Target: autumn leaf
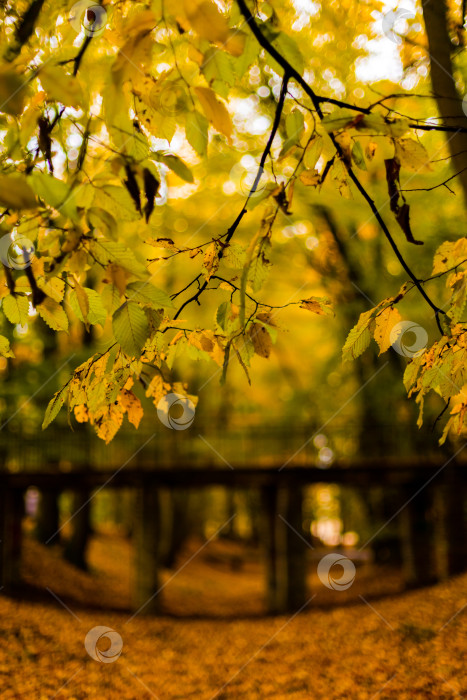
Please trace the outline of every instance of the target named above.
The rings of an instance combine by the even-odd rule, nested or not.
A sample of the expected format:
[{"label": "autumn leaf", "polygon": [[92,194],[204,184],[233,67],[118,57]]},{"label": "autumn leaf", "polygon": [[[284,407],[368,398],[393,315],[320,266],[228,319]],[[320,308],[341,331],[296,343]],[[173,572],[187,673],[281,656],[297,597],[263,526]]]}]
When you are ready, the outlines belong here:
[{"label": "autumn leaf", "polygon": [[145,313],[136,302],[128,301],[115,311],[113,316],[112,325],[115,338],[127,355],[131,357],[139,357],[149,334],[149,330],[148,321]]},{"label": "autumn leaf", "polygon": [[52,330],[59,331],[67,331],[69,324],[68,318],[62,306],[51,298],[46,298],[39,306],[37,309],[41,317]]},{"label": "autumn leaf", "polygon": [[267,329],[261,324],[254,323],[250,326],[249,333],[249,337],[253,345],[255,353],[261,357],[265,358],[269,358],[272,348],[272,339]]},{"label": "autumn leaf", "polygon": [[395,140],[395,156],[402,167],[413,172],[421,173],[433,171],[428,154],[424,146],[418,141],[411,138],[401,138]]},{"label": "autumn leaf", "polygon": [[118,402],[122,409],[127,415],[129,422],[133,424],[137,428],[138,428],[144,412],[139,398],[130,390],[125,389],[118,395]]},{"label": "autumn leaf", "polygon": [[47,407],[44,418],[42,426],[43,430],[47,428],[50,424],[55,419],[63,405],[68,395],[68,391],[69,389],[68,384],[64,387],[54,394]]},{"label": "autumn leaf", "polygon": [[321,182],[321,177],[319,171],[312,169],[314,170],[307,170],[303,171],[300,175],[300,181],[304,184],[308,186],[318,186]]},{"label": "autumn leaf", "polygon": [[375,318],[375,323],[374,338],[378,344],[380,350],[379,354],[386,352],[391,346],[391,332],[394,326],[401,322],[402,318],[399,312],[396,308],[390,306],[378,314]]},{"label": "autumn leaf", "polygon": [[334,314],[332,307],[332,302],[326,298],[311,297],[301,301],[300,308],[302,308],[317,314],[320,315],[328,315],[333,316]]},{"label": "autumn leaf", "polygon": [[2,300],[2,308],[5,315],[11,324],[19,324],[24,326],[27,323],[28,319],[29,302],[27,296],[14,295],[10,294]]},{"label": "autumn leaf", "polygon": [[0,204],[5,207],[15,210],[33,209],[37,207],[38,203],[33,190],[28,183],[26,177],[11,175],[13,176],[0,175]]},{"label": "autumn leaf", "polygon": [[229,114],[223,103],[217,99],[216,95],[210,88],[200,87],[196,87],[195,91],[201,104],[203,110],[207,118],[217,131],[225,135],[230,142],[233,130],[233,125]]}]

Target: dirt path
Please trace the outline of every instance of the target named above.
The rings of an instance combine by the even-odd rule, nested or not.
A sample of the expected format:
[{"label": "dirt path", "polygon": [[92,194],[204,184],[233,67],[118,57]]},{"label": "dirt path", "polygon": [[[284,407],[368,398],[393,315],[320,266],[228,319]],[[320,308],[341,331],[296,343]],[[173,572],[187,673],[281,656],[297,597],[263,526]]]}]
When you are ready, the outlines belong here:
[{"label": "dirt path", "polygon": [[[89,698],[158,698],[162,700],[177,698],[303,698],[344,699],[455,698],[467,694],[467,670],[464,662],[467,644],[467,574],[432,588],[381,598],[371,598],[378,586],[398,586],[398,582],[371,580],[367,580],[365,600],[354,595],[355,604],[340,605],[342,592],[328,591],[338,608],[325,609],[333,600],[324,598],[312,579],[311,587],[316,596],[305,611],[294,617],[255,617],[261,609],[262,586],[256,561],[247,561],[239,572],[231,569],[232,551],[222,545],[183,569],[166,587],[166,596],[174,614],[194,614],[209,603],[211,615],[224,615],[224,619],[135,618],[128,623],[127,598],[131,578],[129,545],[111,538],[99,538],[93,543],[92,558],[97,574],[77,574],[54,554],[34,545],[26,547],[25,561],[38,589],[45,584],[50,590],[36,601],[22,602],[0,597],[0,695],[2,699]],[[83,646],[86,634],[98,624],[113,628],[123,639],[123,653],[113,663],[99,663],[90,657]],[[96,606],[110,604],[121,611],[85,609],[79,601],[79,590],[83,604],[91,598]],[[71,586],[75,603],[66,603],[68,611],[52,594],[62,599],[64,585]],[[243,610],[242,618],[225,618]],[[106,650],[102,639],[97,649]]]}]

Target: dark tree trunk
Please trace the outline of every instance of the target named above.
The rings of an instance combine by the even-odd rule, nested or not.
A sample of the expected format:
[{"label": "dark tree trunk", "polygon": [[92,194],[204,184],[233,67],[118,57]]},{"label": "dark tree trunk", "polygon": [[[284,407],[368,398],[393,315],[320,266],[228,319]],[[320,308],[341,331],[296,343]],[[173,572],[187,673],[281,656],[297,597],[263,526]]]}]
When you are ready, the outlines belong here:
[{"label": "dark tree trunk", "polygon": [[138,490],[135,523],[135,543],[136,569],[133,599],[133,607],[140,614],[155,614],[160,612],[161,606],[158,549],[158,539],[160,528],[160,497],[157,489],[153,487],[148,487]]},{"label": "dark tree trunk", "polygon": [[269,613],[280,613],[295,612],[303,606],[307,599],[306,581],[307,559],[307,547],[302,535],[303,495],[301,487],[279,488],[271,486],[262,489],[263,534],[262,538],[264,549],[266,573],[267,607]]},{"label": "dark tree trunk", "polygon": [[64,555],[65,559],[80,569],[87,570],[86,552],[91,532],[90,519],[90,500],[88,492],[77,492],[73,497],[72,513],[73,517],[71,522],[72,528],[72,532],[70,537],[65,546]]},{"label": "dark tree trunk", "polygon": [[[434,94],[440,115],[444,123],[450,126],[458,126],[467,127],[467,118],[462,108],[462,96],[457,91],[453,75],[452,51],[455,48],[450,39],[448,31],[448,12],[446,0],[436,0],[422,3],[428,43],[431,71],[431,80]],[[467,133],[447,133],[447,142],[451,155],[454,171],[459,174],[457,179],[463,189],[464,201],[467,206]]]},{"label": "dark tree trunk", "polygon": [[55,491],[42,491],[40,495],[40,499],[35,535],[39,542],[49,545],[57,544],[60,540],[59,526],[59,509],[58,502],[59,494]]},{"label": "dark tree trunk", "polygon": [[22,519],[24,512],[24,501],[22,492],[18,490],[10,490],[2,489],[0,492],[0,585],[6,593],[14,591],[15,586],[20,582],[21,548],[22,534]]}]

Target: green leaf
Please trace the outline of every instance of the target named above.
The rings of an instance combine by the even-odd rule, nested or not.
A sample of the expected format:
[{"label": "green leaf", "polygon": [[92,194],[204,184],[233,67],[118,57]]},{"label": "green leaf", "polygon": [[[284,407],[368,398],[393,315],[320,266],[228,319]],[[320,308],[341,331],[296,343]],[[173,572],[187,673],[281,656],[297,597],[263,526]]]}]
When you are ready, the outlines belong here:
[{"label": "green leaf", "polygon": [[200,156],[205,156],[207,152],[208,142],[208,133],[209,123],[205,116],[195,110],[195,111],[189,113],[186,118],[185,130],[187,141]]},{"label": "green leaf", "polygon": [[194,178],[192,172],[184,162],[178,157],[172,154],[166,155],[157,154],[157,160],[163,163],[171,170],[182,179],[186,182],[190,183],[194,183]]},{"label": "green leaf", "polygon": [[453,323],[457,323],[461,320],[467,300],[467,278],[465,274],[458,278],[453,286],[453,294],[450,307],[447,313],[453,322]]},{"label": "green leaf", "polygon": [[29,176],[28,180],[36,195],[40,197],[46,204],[61,212],[65,216],[78,223],[79,218],[73,194],[69,186],[64,182],[50,175],[43,173],[36,172]]},{"label": "green leaf", "polygon": [[286,120],[286,132],[288,140],[295,142],[295,143],[299,141],[303,133],[304,129],[304,117],[302,112],[298,109],[294,109],[291,113],[287,115]]},{"label": "green leaf", "polygon": [[[238,57],[234,58],[234,66],[236,74],[241,80],[250,67],[258,58],[258,52],[256,40],[248,34],[245,43],[243,53]],[[232,8],[236,7],[234,4]]]},{"label": "green leaf", "polygon": [[403,378],[403,382],[405,387],[408,392],[415,382],[423,359],[424,361],[423,354],[422,354],[413,358],[409,361],[404,372]]},{"label": "green leaf", "polygon": [[209,84],[216,80],[221,80],[229,86],[232,87],[235,83],[235,75],[233,67],[233,60],[231,56],[225,52],[217,48],[211,47],[204,55],[204,60],[201,69],[205,77]]},{"label": "green leaf", "polygon": [[316,136],[310,143],[307,148],[305,154],[304,159],[304,163],[307,169],[314,170],[317,163],[321,155],[323,148],[323,136]]},{"label": "green leaf", "polygon": [[105,309],[111,314],[121,306],[122,300],[121,295],[118,289],[115,285],[111,284],[107,284],[104,288],[101,294],[102,302]]},{"label": "green leaf", "polygon": [[115,338],[127,355],[131,357],[140,357],[143,348],[149,334],[149,327],[147,317],[143,310],[136,302],[129,301],[124,304],[114,313],[112,324]]},{"label": "green leaf", "polygon": [[115,263],[129,272],[140,277],[147,277],[149,273],[144,265],[138,261],[132,251],[119,242],[98,239],[90,243],[91,252],[98,262],[105,266],[110,263]]},{"label": "green leaf", "polygon": [[[268,35],[274,48],[301,74],[304,72],[304,60],[297,43],[294,39],[285,33],[272,31],[265,23],[263,29],[264,33]],[[268,61],[276,71],[280,74],[282,73],[282,68],[277,64],[275,60],[268,58]]]},{"label": "green leaf", "polygon": [[53,398],[52,398],[47,407],[42,425],[42,429],[45,429],[54,421],[65,402],[68,395],[69,385],[67,385],[54,394]]},{"label": "green leaf", "polygon": [[223,301],[219,306],[216,313],[216,321],[222,330],[225,330],[226,323],[230,305],[227,301]]},{"label": "green leaf", "polygon": [[101,296],[97,291],[89,288],[83,288],[88,300],[89,310],[85,319],[77,297],[76,290],[72,291],[69,298],[69,302],[72,309],[76,316],[83,322],[88,322],[93,325],[99,324],[104,325],[107,318],[107,312],[103,304]]},{"label": "green leaf", "polygon": [[96,192],[94,200],[93,207],[101,207],[111,214],[117,222],[135,221],[140,218],[140,213],[136,210],[134,202],[127,190],[123,187],[112,185],[107,185],[104,187],[99,188]]},{"label": "green leaf", "polygon": [[373,317],[377,309],[372,309],[361,314],[358,322],[351,330],[348,335],[345,343],[343,347],[343,361],[350,361],[357,358],[359,356],[365,351],[370,343],[372,337],[369,326],[373,321]]},{"label": "green leaf", "polygon": [[265,239],[262,244],[261,250],[257,256],[253,258],[248,273],[248,282],[254,293],[260,290],[269,273],[271,263],[268,258],[271,248],[271,243]]},{"label": "green leaf", "polygon": [[10,348],[10,341],[4,336],[0,335],[0,355],[1,355],[6,358],[14,358],[15,356],[13,352]]},{"label": "green leaf", "polygon": [[321,123],[328,134],[335,131],[340,131],[347,128],[355,119],[355,113],[349,110],[341,108],[338,108],[323,118]]},{"label": "green leaf", "polygon": [[13,295],[10,294],[2,300],[2,307],[5,315],[11,324],[19,324],[23,326],[27,323],[28,319],[29,302],[27,296]]},{"label": "green leaf", "polygon": [[224,251],[222,260],[227,267],[234,269],[241,269],[245,265],[246,255],[246,251],[245,247],[235,243],[229,245]]},{"label": "green leaf", "polygon": [[358,168],[365,171],[367,170],[366,162],[365,161],[362,147],[359,141],[356,141],[352,149],[352,157],[354,161]]},{"label": "green leaf", "polygon": [[304,117],[301,111],[295,108],[286,118],[286,132],[287,138],[283,144],[281,151],[280,156],[284,156],[299,142],[304,130]]},{"label": "green leaf", "polygon": [[157,310],[161,307],[175,308],[173,303],[168,294],[164,291],[154,286],[148,282],[135,282],[127,285],[127,294],[130,300],[136,301],[141,303],[150,305]]},{"label": "green leaf", "polygon": [[22,114],[26,97],[26,84],[17,72],[7,67],[3,64],[0,74],[0,111],[7,114],[14,116]]},{"label": "green leaf", "polygon": [[98,207],[90,207],[87,212],[87,217],[91,227],[101,232],[106,236],[115,241],[118,241],[118,223],[114,216],[108,210]]}]

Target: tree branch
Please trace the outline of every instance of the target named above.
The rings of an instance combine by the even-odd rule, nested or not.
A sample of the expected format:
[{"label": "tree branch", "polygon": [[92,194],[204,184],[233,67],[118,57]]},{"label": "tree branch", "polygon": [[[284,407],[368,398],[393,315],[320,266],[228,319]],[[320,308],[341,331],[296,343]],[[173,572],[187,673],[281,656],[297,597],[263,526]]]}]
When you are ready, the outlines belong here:
[{"label": "tree branch", "polygon": [[251,30],[258,42],[283,69],[286,73],[298,83],[310,98],[317,112],[321,103],[327,103],[344,108],[350,109],[365,114],[370,114],[371,110],[368,108],[359,107],[336,99],[317,95],[299,73],[274,47],[263,34],[259,28],[245,1],[246,0],[237,0],[241,12]]},{"label": "tree branch", "polygon": [[46,0],[33,0],[28,9],[18,22],[15,31],[15,43],[8,48],[6,56],[7,60],[11,61],[18,56],[22,48],[28,41],[34,32],[35,26],[45,1]]},{"label": "tree branch", "polygon": [[[267,159],[271,151],[274,139],[278,130],[286,97],[289,78],[289,73],[285,70],[282,82],[280,96],[276,108],[273,125],[265,148],[263,152],[255,179],[242,209],[233,223],[227,231],[226,237],[221,249],[218,254],[218,260],[222,259],[223,255],[223,250],[229,243],[236,231],[247,211],[249,201],[256,191],[264,171],[264,167]],[[193,302],[199,303],[199,298],[206,288],[209,280],[205,280],[197,292],[180,307],[173,319],[177,319],[185,307]]]},{"label": "tree branch", "polygon": [[[370,208],[374,217],[381,227],[399,262],[406,273],[410,278],[426,302],[435,313],[437,324],[442,335],[443,333],[439,318],[439,313],[446,313],[436,305],[425,292],[420,281],[412,271],[406,262],[393,238],[374,201],[357,177],[351,166],[346,160],[342,148],[331,131],[330,137],[338,155],[344,163],[350,178]],[[295,79],[311,99],[319,118],[323,121],[324,115],[321,108],[321,103],[330,101],[317,95],[298,72],[290,64],[285,58],[281,56],[262,33],[246,4],[245,0],[237,0],[241,12],[258,42],[276,62],[283,67],[285,74]]]}]

